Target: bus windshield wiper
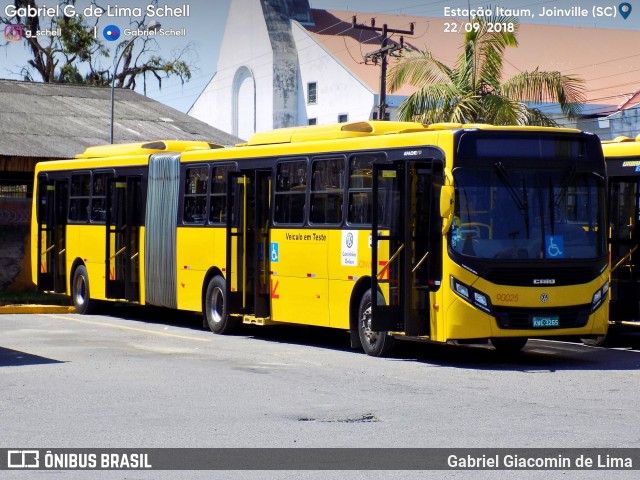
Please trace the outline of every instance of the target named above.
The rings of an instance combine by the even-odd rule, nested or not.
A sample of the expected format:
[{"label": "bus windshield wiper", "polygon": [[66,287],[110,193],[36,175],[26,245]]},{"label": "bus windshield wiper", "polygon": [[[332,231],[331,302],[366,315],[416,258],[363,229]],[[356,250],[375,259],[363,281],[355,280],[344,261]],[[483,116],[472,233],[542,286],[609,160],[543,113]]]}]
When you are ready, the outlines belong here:
[{"label": "bus windshield wiper", "polygon": [[[550,220],[551,234],[555,236],[555,209],[558,205],[557,200],[554,200],[553,195],[553,183],[550,175],[548,179],[549,210],[550,216]],[[544,209],[540,209],[542,210],[542,219],[541,223],[542,227],[542,234],[544,239]]]},{"label": "bus windshield wiper", "polygon": [[562,181],[560,191],[555,197],[553,204],[556,208],[559,206],[569,186],[575,177],[577,171],[577,167],[575,163],[573,163],[570,168],[568,173],[564,177]]},{"label": "bus windshield wiper", "polygon": [[519,195],[511,183],[505,171],[504,165],[500,162],[496,162],[494,165],[499,179],[506,188],[520,213],[524,218],[526,229],[526,238],[529,238],[530,223],[529,218],[528,201],[526,185],[523,177],[522,195]]}]

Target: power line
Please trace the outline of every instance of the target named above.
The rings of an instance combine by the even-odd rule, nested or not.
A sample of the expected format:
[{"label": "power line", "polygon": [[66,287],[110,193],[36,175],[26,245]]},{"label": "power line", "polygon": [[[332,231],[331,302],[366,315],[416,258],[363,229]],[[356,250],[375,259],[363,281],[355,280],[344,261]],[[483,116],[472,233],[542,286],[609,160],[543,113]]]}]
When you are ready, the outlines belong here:
[{"label": "power line", "polygon": [[400,39],[400,44],[393,43],[389,43],[389,33],[413,35],[414,31],[414,23],[410,23],[410,30],[390,29],[386,23],[381,27],[376,27],[374,18],[371,19],[371,26],[361,25],[357,24],[357,18],[353,15],[352,22],[352,28],[360,30],[365,30],[377,32],[381,32],[381,44],[380,48],[372,52],[365,54],[365,64],[369,59],[376,65],[380,62],[381,66],[378,117],[381,121],[386,119],[386,83],[388,55],[396,54],[404,49],[404,40],[402,36]]}]

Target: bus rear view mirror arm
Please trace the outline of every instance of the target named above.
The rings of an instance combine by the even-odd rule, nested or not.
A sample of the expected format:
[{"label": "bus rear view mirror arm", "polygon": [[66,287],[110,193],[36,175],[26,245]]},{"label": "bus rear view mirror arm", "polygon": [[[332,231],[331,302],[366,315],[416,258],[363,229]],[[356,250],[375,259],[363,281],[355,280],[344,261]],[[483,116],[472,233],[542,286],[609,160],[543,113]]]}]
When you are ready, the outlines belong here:
[{"label": "bus rear view mirror arm", "polygon": [[448,231],[451,225],[453,219],[454,203],[455,196],[454,187],[450,185],[441,187],[440,200],[440,214],[443,219],[443,223],[442,232],[444,234]]}]

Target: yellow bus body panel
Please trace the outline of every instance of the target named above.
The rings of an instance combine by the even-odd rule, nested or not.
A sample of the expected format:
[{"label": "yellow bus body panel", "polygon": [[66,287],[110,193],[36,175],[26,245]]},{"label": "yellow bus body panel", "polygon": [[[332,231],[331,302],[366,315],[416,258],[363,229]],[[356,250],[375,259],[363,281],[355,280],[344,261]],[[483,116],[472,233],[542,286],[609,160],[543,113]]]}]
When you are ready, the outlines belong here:
[{"label": "yellow bus body panel", "polygon": [[[326,234],[321,234],[320,230],[288,228],[282,229],[271,229],[271,244],[277,244],[278,252],[277,261],[271,261],[271,281],[272,319],[279,322],[298,323],[321,326],[329,326],[330,322],[328,314],[328,288],[327,241]],[[316,238],[324,238],[323,242]]]},{"label": "yellow bus body panel", "polygon": [[[340,229],[310,229],[271,229],[271,243],[278,245],[278,261],[271,263],[271,290],[272,320],[279,322],[297,323],[349,329],[349,307],[353,291],[357,281],[364,279],[369,286],[371,271],[371,263],[370,230]],[[346,247],[345,240],[350,234],[353,241],[352,247]],[[386,299],[388,289],[381,285]],[[381,254],[381,261],[388,257]]]},{"label": "yellow bus body panel", "polygon": [[[71,272],[72,265],[79,258],[86,267],[89,276],[90,294],[92,298],[99,299],[105,299],[105,250],[106,246],[105,237],[105,225],[79,225],[69,224],[67,227],[66,260],[67,266],[66,272]],[[68,286],[67,291],[71,293],[70,284],[71,280],[70,273],[68,275]]]},{"label": "yellow bus body panel", "polygon": [[214,227],[179,227],[177,231],[177,301],[179,309],[194,311],[202,311],[202,298],[206,273],[211,266],[216,266],[224,275],[226,258],[226,228],[219,226]]}]

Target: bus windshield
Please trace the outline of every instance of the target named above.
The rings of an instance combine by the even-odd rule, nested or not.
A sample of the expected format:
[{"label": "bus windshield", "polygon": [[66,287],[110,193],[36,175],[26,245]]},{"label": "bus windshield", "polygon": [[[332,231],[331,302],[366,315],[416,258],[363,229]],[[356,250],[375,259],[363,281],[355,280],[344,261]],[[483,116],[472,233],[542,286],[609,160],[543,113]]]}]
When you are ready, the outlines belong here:
[{"label": "bus windshield", "polygon": [[563,163],[563,168],[506,168],[500,160],[493,162],[478,162],[484,164],[477,167],[465,166],[454,169],[456,196],[454,219],[449,234],[449,242],[453,251],[462,255],[482,259],[578,259],[601,258],[606,252],[604,210],[605,183],[603,178],[594,172],[577,170],[575,163]]}]

